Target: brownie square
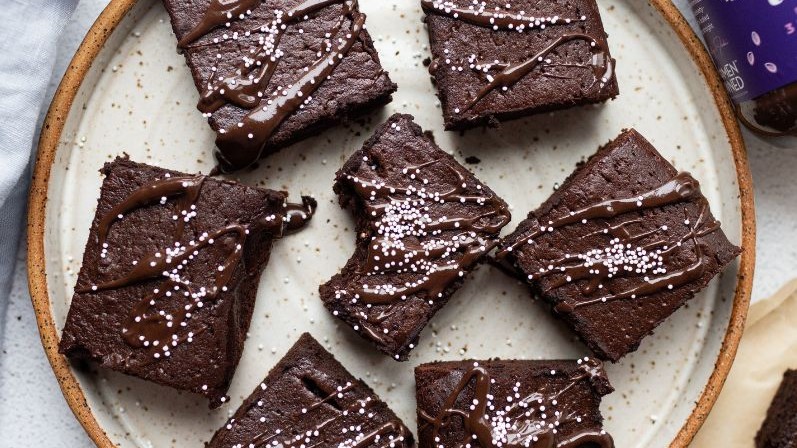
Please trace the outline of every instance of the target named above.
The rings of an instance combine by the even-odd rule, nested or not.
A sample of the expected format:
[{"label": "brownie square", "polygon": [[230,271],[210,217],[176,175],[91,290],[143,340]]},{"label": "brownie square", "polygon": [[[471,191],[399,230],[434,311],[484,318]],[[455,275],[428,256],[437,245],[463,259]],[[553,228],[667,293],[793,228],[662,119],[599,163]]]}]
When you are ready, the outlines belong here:
[{"label": "brownie square", "polygon": [[413,447],[413,436],[403,423],[373,391],[367,384],[355,378],[309,334],[305,332],[265,379],[243,403],[226,425],[215,433],[207,448],[250,447],[328,447],[351,448],[382,447]]},{"label": "brownie square", "polygon": [[599,408],[602,396],[613,391],[600,362],[587,358],[575,361],[531,361],[509,360],[437,362],[418,366],[415,370],[416,382],[419,448],[476,447],[580,447],[613,448],[613,439],[602,428],[602,418]]},{"label": "brownie square", "polygon": [[797,448],[797,370],[789,370],[784,373],[782,382],[769,408],[765,419],[755,438],[755,447],[760,448]]},{"label": "brownie square", "polygon": [[217,134],[217,157],[221,171],[230,171],[247,167],[263,156],[302,139],[315,135],[322,129],[391,101],[396,86],[382,67],[370,36],[365,29],[365,15],[360,13],[356,0],[240,0],[225,2],[218,0],[163,0],[179,45],[185,56],[201,98],[198,105]]},{"label": "brownie square", "polygon": [[351,157],[337,174],[334,190],[339,196],[341,206],[352,210],[356,217],[356,250],[341,272],[320,288],[320,295],[326,307],[379,349],[399,360],[406,360],[409,352],[416,345],[422,328],[461,285],[466,275],[475,268],[483,256],[498,244],[498,234],[511,218],[506,203],[451,156],[442,151],[413,121],[413,116],[396,114],[378,128],[364,146]]},{"label": "brownie square", "polygon": [[207,396],[214,408],[222,403],[240,357],[251,318],[261,272],[268,261],[273,241],[287,231],[297,230],[311,217],[315,203],[308,197],[302,207],[286,203],[286,193],[252,187],[199,175],[189,175],[118,158],[100,170],[105,176],[59,348],[59,352],[71,358],[95,361],[104,367],[165,385]]},{"label": "brownie square", "polygon": [[438,91],[447,130],[460,130],[543,112],[586,104],[603,102],[619,94],[614,72],[615,62],[608,49],[607,38],[595,0],[516,0],[511,2],[488,0],[476,3],[465,0],[448,1],[436,0],[421,0],[430,39],[432,60],[429,70]]},{"label": "brownie square", "polygon": [[615,361],[638,348],[640,342],[664,320],[690,299],[740,253],[740,249],[729,242],[700,190],[699,182],[688,173],[678,171],[656,151],[654,147],[634,130],[628,130],[601,149],[573,173],[551,197],[521,223],[515,232],[505,238],[497,255],[498,259],[512,265],[553,310],[600,358]]}]

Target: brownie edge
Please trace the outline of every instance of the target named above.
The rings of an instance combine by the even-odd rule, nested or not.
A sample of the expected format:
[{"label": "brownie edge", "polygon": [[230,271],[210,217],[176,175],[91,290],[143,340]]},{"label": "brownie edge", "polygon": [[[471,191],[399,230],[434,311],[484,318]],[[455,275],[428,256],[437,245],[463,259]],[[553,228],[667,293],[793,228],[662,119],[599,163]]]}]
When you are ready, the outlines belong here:
[{"label": "brownie edge", "polygon": [[764,421],[755,438],[756,448],[797,448],[797,370],[790,370],[785,372],[781,383],[771,403]]}]

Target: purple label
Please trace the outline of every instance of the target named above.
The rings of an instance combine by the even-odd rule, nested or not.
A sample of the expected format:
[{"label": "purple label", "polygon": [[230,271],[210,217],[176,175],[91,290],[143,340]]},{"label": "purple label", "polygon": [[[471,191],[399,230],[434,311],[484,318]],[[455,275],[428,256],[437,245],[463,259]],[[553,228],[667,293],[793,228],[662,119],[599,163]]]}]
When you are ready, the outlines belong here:
[{"label": "purple label", "polygon": [[797,81],[797,0],[689,0],[717,68],[732,99],[738,103],[753,99],[765,93]]}]

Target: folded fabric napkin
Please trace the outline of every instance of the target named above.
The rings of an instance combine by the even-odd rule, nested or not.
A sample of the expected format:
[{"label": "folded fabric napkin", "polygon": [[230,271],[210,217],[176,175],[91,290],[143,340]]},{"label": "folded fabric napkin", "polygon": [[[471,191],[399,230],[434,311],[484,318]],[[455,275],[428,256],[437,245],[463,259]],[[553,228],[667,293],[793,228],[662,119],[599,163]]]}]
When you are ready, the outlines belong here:
[{"label": "folded fabric napkin", "polygon": [[772,297],[754,303],[750,309],[743,339],[739,346],[735,361],[718,400],[705,423],[698,433],[692,446],[699,448],[719,447],[728,448],[748,448],[754,446],[754,438],[762,423],[772,400],[786,370],[797,368],[797,279],[786,285]]},{"label": "folded fabric napkin", "polygon": [[3,324],[17,251],[22,234],[23,220],[29,181],[29,169],[38,130],[38,122],[46,91],[52,72],[59,33],[77,4],[77,0],[3,0],[0,10],[0,71],[0,336],[4,333]]}]

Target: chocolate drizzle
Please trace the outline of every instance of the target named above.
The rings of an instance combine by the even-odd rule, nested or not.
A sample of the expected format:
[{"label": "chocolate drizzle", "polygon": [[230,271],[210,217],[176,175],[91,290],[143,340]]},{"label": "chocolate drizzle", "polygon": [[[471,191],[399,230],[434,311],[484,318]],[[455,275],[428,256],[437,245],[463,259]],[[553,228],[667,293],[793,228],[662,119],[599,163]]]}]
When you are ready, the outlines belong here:
[{"label": "chocolate drizzle", "polygon": [[657,208],[699,197],[700,193],[699,182],[686,172],[680,172],[672,179],[661,186],[633,197],[618,199],[611,199],[584,207],[549,222],[526,233],[514,243],[496,254],[497,259],[504,258],[512,251],[519,248],[524,243],[532,244],[534,239],[545,233],[576,223],[597,219],[609,219],[635,211],[640,211],[644,209]]},{"label": "chocolate drizzle", "polygon": [[[134,348],[148,347],[156,358],[170,355],[170,350],[185,341],[191,342],[193,337],[205,330],[202,326],[191,331],[187,328],[193,312],[204,306],[205,302],[215,299],[218,294],[227,290],[237,266],[242,263],[243,248],[250,231],[270,233],[276,238],[299,229],[311,218],[316,204],[312,198],[303,197],[303,204],[284,204],[284,212],[259,217],[248,224],[236,223],[211,231],[204,232],[184,243],[185,226],[197,215],[196,204],[206,177],[201,175],[191,176],[172,176],[167,174],[165,178],[157,180],[138,188],[100,217],[97,226],[97,244],[102,248],[101,259],[108,256],[108,237],[114,224],[137,209],[155,205],[165,206],[170,199],[174,200],[176,209],[173,216],[175,222],[170,238],[173,244],[133,263],[133,267],[123,275],[101,283],[78,289],[77,292],[85,294],[131,286],[142,282],[162,278],[166,279],[132,307],[120,331],[127,344]],[[183,276],[183,272],[200,253],[212,246],[219,246],[228,253],[223,262],[215,268],[211,286],[196,285]]]},{"label": "chocolate drizzle", "polygon": [[[705,272],[705,264],[701,242],[697,239],[720,229],[718,221],[705,222],[706,207],[703,203],[698,221],[688,233],[678,240],[665,242],[657,241],[646,246],[644,250],[655,247],[657,256],[666,255],[678,248],[690,238],[694,243],[695,261],[687,267],[670,272],[663,268],[665,275],[651,278],[646,276],[639,285],[618,293],[606,295],[587,300],[573,302],[561,301],[555,307],[556,311],[562,313],[568,313],[579,307],[608,302],[621,299],[634,299],[652,294],[667,289],[673,289],[685,285],[702,277]],[[584,288],[585,293],[589,294],[595,291],[601,279],[614,277],[603,265],[599,264],[593,267],[590,289]],[[572,271],[573,267],[567,266],[559,266],[558,270],[566,275]],[[579,277],[572,278],[583,278],[590,274],[584,273],[584,266],[576,266],[575,270],[580,271]],[[621,275],[626,273],[621,271]]]},{"label": "chocolate drizzle", "polygon": [[[101,247],[105,246],[108,233],[112,224],[116,221],[122,219],[125,214],[135,209],[144,207],[162,199],[179,196],[175,207],[179,210],[189,210],[196,200],[205,178],[203,175],[190,176],[168,177],[162,180],[140,187],[132,193],[123,201],[117,204],[102,217],[98,225],[98,242]],[[176,228],[174,232],[175,238],[179,240],[182,236],[186,221],[185,219],[178,219]]]},{"label": "chocolate drizzle", "polygon": [[[411,295],[423,292],[430,301],[437,297],[482,256],[498,244],[493,240],[480,235],[497,234],[510,218],[506,205],[492,193],[483,192],[481,185],[468,186],[467,179],[459,169],[438,159],[417,166],[404,168],[403,173],[407,178],[409,186],[389,185],[383,182],[350,175],[346,177],[349,187],[362,199],[365,213],[369,218],[367,251],[365,261],[359,271],[363,285],[354,291],[337,291],[338,296],[345,294],[351,297],[353,302],[361,301],[369,305],[383,305],[406,299]],[[423,170],[433,165],[443,165],[436,169],[450,171],[456,180],[442,185],[452,185],[448,190],[436,192],[426,186],[419,188],[412,185],[414,179],[426,185]],[[474,216],[436,216],[435,205],[448,203],[480,205],[490,211]],[[384,283],[383,277],[400,277],[404,272],[422,276],[417,281],[396,284]],[[475,190],[480,193],[468,193]]]},{"label": "chocolate drizzle", "polygon": [[[603,374],[599,363],[590,359],[579,360],[579,369],[576,375],[570,377],[566,386],[554,392],[547,391],[543,388],[523,396],[517,393],[522,385],[519,381],[515,386],[516,397],[504,407],[497,406],[490,387],[493,382],[487,369],[475,363],[473,367],[466,371],[459,382],[446,399],[437,415],[432,416],[419,409],[419,432],[432,430],[427,439],[435,441],[435,446],[444,447],[442,441],[446,435],[446,428],[460,423],[468,440],[458,442],[457,447],[475,440],[481,448],[577,448],[585,445],[603,448],[614,448],[612,437],[603,431],[585,430],[576,431],[566,437],[561,437],[561,432],[568,432],[564,428],[569,424],[581,422],[581,418],[566,408],[568,403],[560,397],[581,381],[590,380]],[[461,397],[469,388],[472,382],[472,398]],[[466,404],[461,408],[456,407],[458,400]]]},{"label": "chocolate drizzle", "polygon": [[611,436],[607,433],[603,431],[584,431],[570,438],[561,441],[555,444],[551,444],[549,448],[577,448],[586,446],[591,447],[610,448],[614,447],[614,442]]},{"label": "chocolate drizzle", "polygon": [[[156,278],[160,275],[169,274],[169,280],[153,291],[152,295],[143,299],[137,303],[128,315],[122,331],[125,340],[131,347],[161,346],[163,351],[168,351],[169,344],[175,346],[184,340],[191,339],[197,333],[204,331],[204,327],[181,336],[175,332],[175,328],[186,327],[192,312],[204,306],[204,302],[214,299],[220,292],[224,291],[241,259],[244,243],[250,226],[236,225],[225,227],[206,236],[200,236],[198,242],[191,241],[185,251],[178,255],[162,257],[152,257],[137,265],[142,268],[136,277],[132,272],[125,277],[98,286],[98,290],[124,287],[141,280]],[[202,287],[198,289],[174,272],[173,266],[185,266],[192,257],[226,235],[234,235],[232,242],[233,249],[222,264],[217,267],[218,273],[214,278],[213,285],[209,290]],[[159,301],[167,302],[174,297],[182,296],[186,304],[167,314],[153,310]],[[174,308],[168,305],[163,308]]]},{"label": "chocolate drizzle", "polygon": [[[216,143],[218,150],[216,154],[221,172],[227,172],[245,168],[258,160],[268,140],[282,122],[311,100],[311,95],[333,72],[359,38],[364,26],[365,16],[357,11],[357,0],[307,0],[286,11],[275,11],[276,16],[270,24],[250,30],[246,33],[264,33],[261,43],[232,75],[210,78],[197,107],[205,114],[210,114],[228,103],[251,111],[237,125],[219,131]],[[309,15],[335,4],[343,4],[340,18],[326,34],[318,59],[301,71],[301,76],[297,80],[272,92],[266,91],[281,57],[279,43],[289,26],[308,20]],[[232,18],[237,12],[243,20],[251,11],[252,0],[236,0],[221,6],[220,0],[213,0],[206,14],[196,27],[190,31],[180,43],[183,48]],[[344,23],[351,21],[350,28],[344,30]]]},{"label": "chocolate drizzle", "polygon": [[469,110],[490,93],[499,89],[506,90],[529,74],[539,66],[544,67],[548,66],[547,56],[561,46],[572,41],[581,40],[589,43],[592,56],[591,63],[583,67],[592,68],[594,76],[594,83],[598,83],[601,90],[607,86],[614,75],[614,60],[609,56],[605,45],[588,35],[579,33],[562,35],[545,48],[525,61],[508,64],[499,72],[489,78],[490,82],[479,91],[475,97],[467,104],[465,111]]},{"label": "chocolate drizzle", "polygon": [[539,17],[529,16],[524,13],[515,13],[508,11],[490,11],[483,7],[477,10],[471,6],[467,8],[461,8],[451,1],[429,0],[420,0],[424,12],[441,14],[481,27],[491,28],[495,31],[500,30],[513,30],[521,33],[526,29],[538,28],[543,29],[548,25],[569,24],[575,21],[582,21],[582,19],[554,16],[556,17]]},{"label": "chocolate drizzle", "polygon": [[293,233],[303,228],[312,217],[314,215],[317,204],[316,200],[311,197],[303,196],[302,199],[302,204],[286,203],[284,206],[284,214],[283,223],[280,231],[280,235]]},{"label": "chocolate drizzle", "polygon": [[[534,244],[540,236],[571,225],[583,224],[596,219],[619,219],[599,232],[613,237],[606,248],[595,248],[584,254],[566,254],[563,258],[542,262],[548,266],[528,275],[528,280],[538,280],[551,277],[543,286],[545,293],[573,282],[586,281],[580,291],[585,295],[589,296],[603,290],[602,282],[608,279],[630,276],[642,277],[640,284],[615,293],[603,294],[585,300],[573,301],[561,301],[554,307],[558,313],[569,313],[580,307],[622,299],[634,299],[681,286],[701,278],[706,270],[701,243],[698,239],[720,229],[719,222],[709,218],[707,201],[701,196],[699,183],[688,173],[682,172],[661,186],[634,197],[608,200],[582,208],[528,230],[495,256],[500,260],[506,260],[514,250],[522,250],[523,244]],[[687,233],[674,239],[665,237],[669,229],[665,226],[634,234],[626,230],[629,225],[640,223],[641,219],[622,216],[633,212],[662,207],[698,199],[700,212],[693,224],[685,214],[685,224],[690,226]],[[668,269],[668,257],[690,240],[694,243],[695,261],[688,266],[675,270]],[[655,238],[650,243],[638,244],[644,238]],[[597,234],[593,233],[581,237],[586,238]]]},{"label": "chocolate drizzle", "polygon": [[[565,44],[576,41],[582,41],[588,44],[591,54],[591,61],[585,65],[567,65],[573,67],[581,67],[593,69],[594,81],[590,88],[597,83],[601,91],[609,85],[614,76],[614,60],[610,56],[605,42],[585,33],[568,33],[560,36],[546,47],[523,61],[515,62],[481,64],[476,62],[473,55],[463,64],[480,73],[485,73],[488,83],[468,103],[464,110],[456,109],[455,114],[470,110],[490,93],[496,91],[505,91],[538,68],[543,69],[542,74],[546,76],[556,76],[543,71],[549,67],[555,67],[547,57]],[[422,0],[423,9],[428,13],[439,14],[477,26],[494,30],[522,32],[536,28],[543,29],[547,26],[564,25],[586,20],[584,16],[579,18],[545,17],[528,16],[523,12],[515,12],[498,10],[494,11],[486,10],[483,5],[480,9],[458,7],[453,1]],[[430,66],[430,72],[434,73],[440,66],[435,59]],[[497,66],[499,71],[493,72]]]},{"label": "chocolate drizzle", "polygon": [[[296,438],[291,431],[277,431],[273,429],[256,434],[252,439],[242,445],[244,447],[255,447],[278,446],[288,448],[298,448],[302,446],[319,446],[313,444],[313,439],[318,438],[322,441],[331,435],[330,431],[335,431],[334,424],[348,415],[363,415],[374,402],[369,396],[364,399],[356,399],[347,406],[340,404],[348,399],[345,397],[355,390],[355,384],[348,382],[344,386],[332,387],[327,384],[326,378],[320,378],[313,375],[302,379],[304,386],[320,400],[303,410],[304,415],[325,405],[334,415],[310,426],[301,426],[301,422],[305,420],[305,416],[293,416],[296,420],[290,424],[301,427],[300,437]],[[366,433],[351,431],[351,438],[337,445],[342,448],[364,448],[372,446],[380,446],[375,442],[384,441],[396,441],[411,440],[411,435],[399,421],[389,421],[379,425],[375,428]],[[228,431],[233,428],[235,421],[231,420],[227,427]],[[253,402],[251,407],[260,406],[262,402]],[[294,427],[287,427],[286,430],[297,429]],[[369,426],[364,422],[362,426]]]},{"label": "chocolate drizzle", "polygon": [[212,30],[235,19],[241,19],[245,15],[251,14],[251,10],[262,4],[262,0],[210,0],[208,8],[199,23],[192,29],[178,42],[178,46],[182,48],[186,47]]},{"label": "chocolate drizzle", "polygon": [[384,424],[364,436],[351,445],[347,445],[346,448],[366,448],[373,445],[381,438],[390,434],[396,434],[400,439],[398,440],[408,440],[408,431],[404,426],[396,422],[391,421]]}]

